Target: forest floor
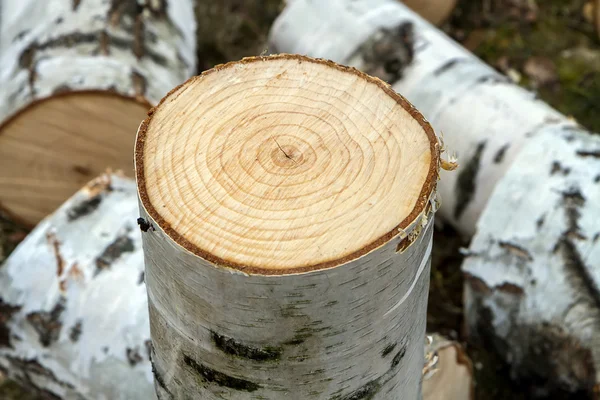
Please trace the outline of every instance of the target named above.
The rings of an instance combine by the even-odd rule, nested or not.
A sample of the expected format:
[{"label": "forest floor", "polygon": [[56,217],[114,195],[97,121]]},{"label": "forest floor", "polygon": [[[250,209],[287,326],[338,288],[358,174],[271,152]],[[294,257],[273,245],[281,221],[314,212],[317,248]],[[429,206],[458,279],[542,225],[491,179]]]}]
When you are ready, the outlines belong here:
[{"label": "forest floor", "polygon": [[[539,97],[593,131],[600,132],[600,40],[585,0],[459,0],[458,5],[450,19],[441,27],[451,36],[488,63],[507,75],[517,83],[537,93]],[[199,70],[207,69],[214,65],[246,56],[259,54],[267,50],[266,39],[270,25],[282,8],[282,0],[222,0],[218,2],[197,0]],[[462,258],[458,249],[468,246],[468,241],[460,237],[449,227],[437,227],[435,235],[428,316],[428,331],[437,331],[460,341],[464,340],[462,305],[463,278],[460,269]],[[475,365],[476,393],[478,399],[503,400],[521,400],[532,398],[536,388],[532,382],[515,382],[510,380],[507,366],[502,363],[497,356],[483,347],[464,344]],[[0,263],[25,236],[27,231],[0,213]],[[37,398],[13,382],[0,376],[0,400],[32,400]],[[551,393],[548,398],[555,399],[568,398],[564,393]]]}]

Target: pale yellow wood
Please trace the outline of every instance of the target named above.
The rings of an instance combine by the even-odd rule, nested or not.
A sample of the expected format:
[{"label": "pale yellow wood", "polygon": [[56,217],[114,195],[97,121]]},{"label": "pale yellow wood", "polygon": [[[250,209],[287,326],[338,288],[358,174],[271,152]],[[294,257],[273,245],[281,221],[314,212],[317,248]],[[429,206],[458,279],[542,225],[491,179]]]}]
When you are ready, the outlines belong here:
[{"label": "pale yellow wood", "polygon": [[34,224],[53,211],[84,184],[107,169],[122,170],[126,175],[133,176],[133,149],[136,130],[149,108],[137,101],[114,94],[99,93],[80,93],[76,92],[49,98],[33,104],[0,127],[0,207],[29,224]]},{"label": "pale yellow wood", "polygon": [[137,160],[142,164],[148,200],[168,229],[201,251],[231,264],[284,271],[343,260],[387,236],[398,234],[398,225],[410,223],[409,219],[431,194],[431,181],[437,173],[437,141],[430,127],[414,109],[384,84],[353,70],[297,57],[281,56],[229,64],[189,81],[165,99],[148,121]]}]

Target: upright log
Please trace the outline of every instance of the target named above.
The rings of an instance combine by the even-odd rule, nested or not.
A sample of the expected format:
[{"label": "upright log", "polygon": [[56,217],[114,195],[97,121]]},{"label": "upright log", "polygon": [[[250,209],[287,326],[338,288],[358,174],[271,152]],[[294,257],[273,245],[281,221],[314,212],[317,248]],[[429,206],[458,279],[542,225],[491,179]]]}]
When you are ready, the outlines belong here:
[{"label": "upright log", "polygon": [[[303,53],[332,59],[378,73],[394,83],[392,87],[407,96],[443,135],[448,148],[457,151],[461,165],[455,174],[443,174],[439,187],[442,201],[440,215],[468,236],[477,230],[463,266],[466,276],[465,305],[469,336],[487,341],[511,365],[514,377],[533,377],[547,392],[558,386],[572,391],[599,392],[600,388],[600,233],[596,222],[600,213],[600,137],[589,133],[492,69],[395,0],[358,1],[336,0],[325,2],[292,0],[274,25],[271,34],[272,50]],[[412,62],[401,71],[401,67],[412,57]]]},{"label": "upright log", "polygon": [[136,147],[136,172],[144,230],[143,237],[156,389],[159,398],[245,399],[252,398],[328,399],[333,398],[418,399],[420,390],[434,199],[439,165],[439,145],[431,127],[411,105],[380,80],[330,62],[299,56],[284,55],[246,59],[214,68],[176,88],[162,100],[140,127]]},{"label": "upright log", "polygon": [[192,0],[110,0],[25,0],[3,2],[0,24],[0,148],[0,206],[27,224],[34,224],[54,210],[88,181],[110,167],[123,170],[128,175],[133,175],[132,149],[136,129],[150,106],[156,104],[171,88],[185,80],[195,72],[195,25]]}]

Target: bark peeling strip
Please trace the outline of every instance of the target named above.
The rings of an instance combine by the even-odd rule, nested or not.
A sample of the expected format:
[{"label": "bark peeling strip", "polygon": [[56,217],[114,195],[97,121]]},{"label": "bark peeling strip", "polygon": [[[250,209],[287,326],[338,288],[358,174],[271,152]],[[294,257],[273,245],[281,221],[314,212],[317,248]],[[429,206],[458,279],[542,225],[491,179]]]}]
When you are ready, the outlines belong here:
[{"label": "bark peeling strip", "polygon": [[103,197],[99,194],[92,197],[77,204],[67,212],[67,217],[70,222],[74,221],[80,218],[90,214],[96,210],[100,205]]},{"label": "bark peeling strip", "polygon": [[95,275],[103,270],[109,268],[115,260],[116,261],[123,253],[133,252],[135,249],[133,241],[128,235],[123,235],[118,237],[111,243],[107,246],[101,255],[97,257],[95,261],[96,267]]},{"label": "bark peeling strip", "polygon": [[282,349],[279,347],[270,347],[258,348],[249,346],[241,343],[232,338],[221,335],[211,330],[211,337],[213,342],[218,349],[227,354],[260,362],[271,361],[278,361],[281,357]]},{"label": "bark peeling strip", "polygon": [[472,200],[475,193],[476,185],[475,183],[477,175],[479,171],[482,154],[485,148],[486,143],[485,141],[478,144],[475,152],[473,156],[460,172],[457,179],[457,183],[455,190],[457,199],[454,213],[454,217],[459,220],[468,205]]},{"label": "bark peeling strip", "polygon": [[202,378],[205,382],[213,383],[219,386],[225,387],[239,391],[253,392],[261,388],[258,384],[242,379],[236,378],[210,368],[197,362],[189,356],[184,355],[183,360],[186,365]]}]

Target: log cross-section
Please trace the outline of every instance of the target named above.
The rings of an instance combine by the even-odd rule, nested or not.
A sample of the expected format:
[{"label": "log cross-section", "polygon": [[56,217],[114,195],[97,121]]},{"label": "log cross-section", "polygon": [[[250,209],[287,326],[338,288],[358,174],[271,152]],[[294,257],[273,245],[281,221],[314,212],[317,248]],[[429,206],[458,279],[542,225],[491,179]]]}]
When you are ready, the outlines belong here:
[{"label": "log cross-section", "polygon": [[429,124],[409,103],[381,80],[332,62],[291,55],[251,58],[215,67],[170,92],[150,114],[139,129],[136,147],[136,171],[142,222],[148,229],[143,234],[156,392],[160,398],[245,399],[419,399],[422,366],[434,199],[439,167],[439,143]]}]

